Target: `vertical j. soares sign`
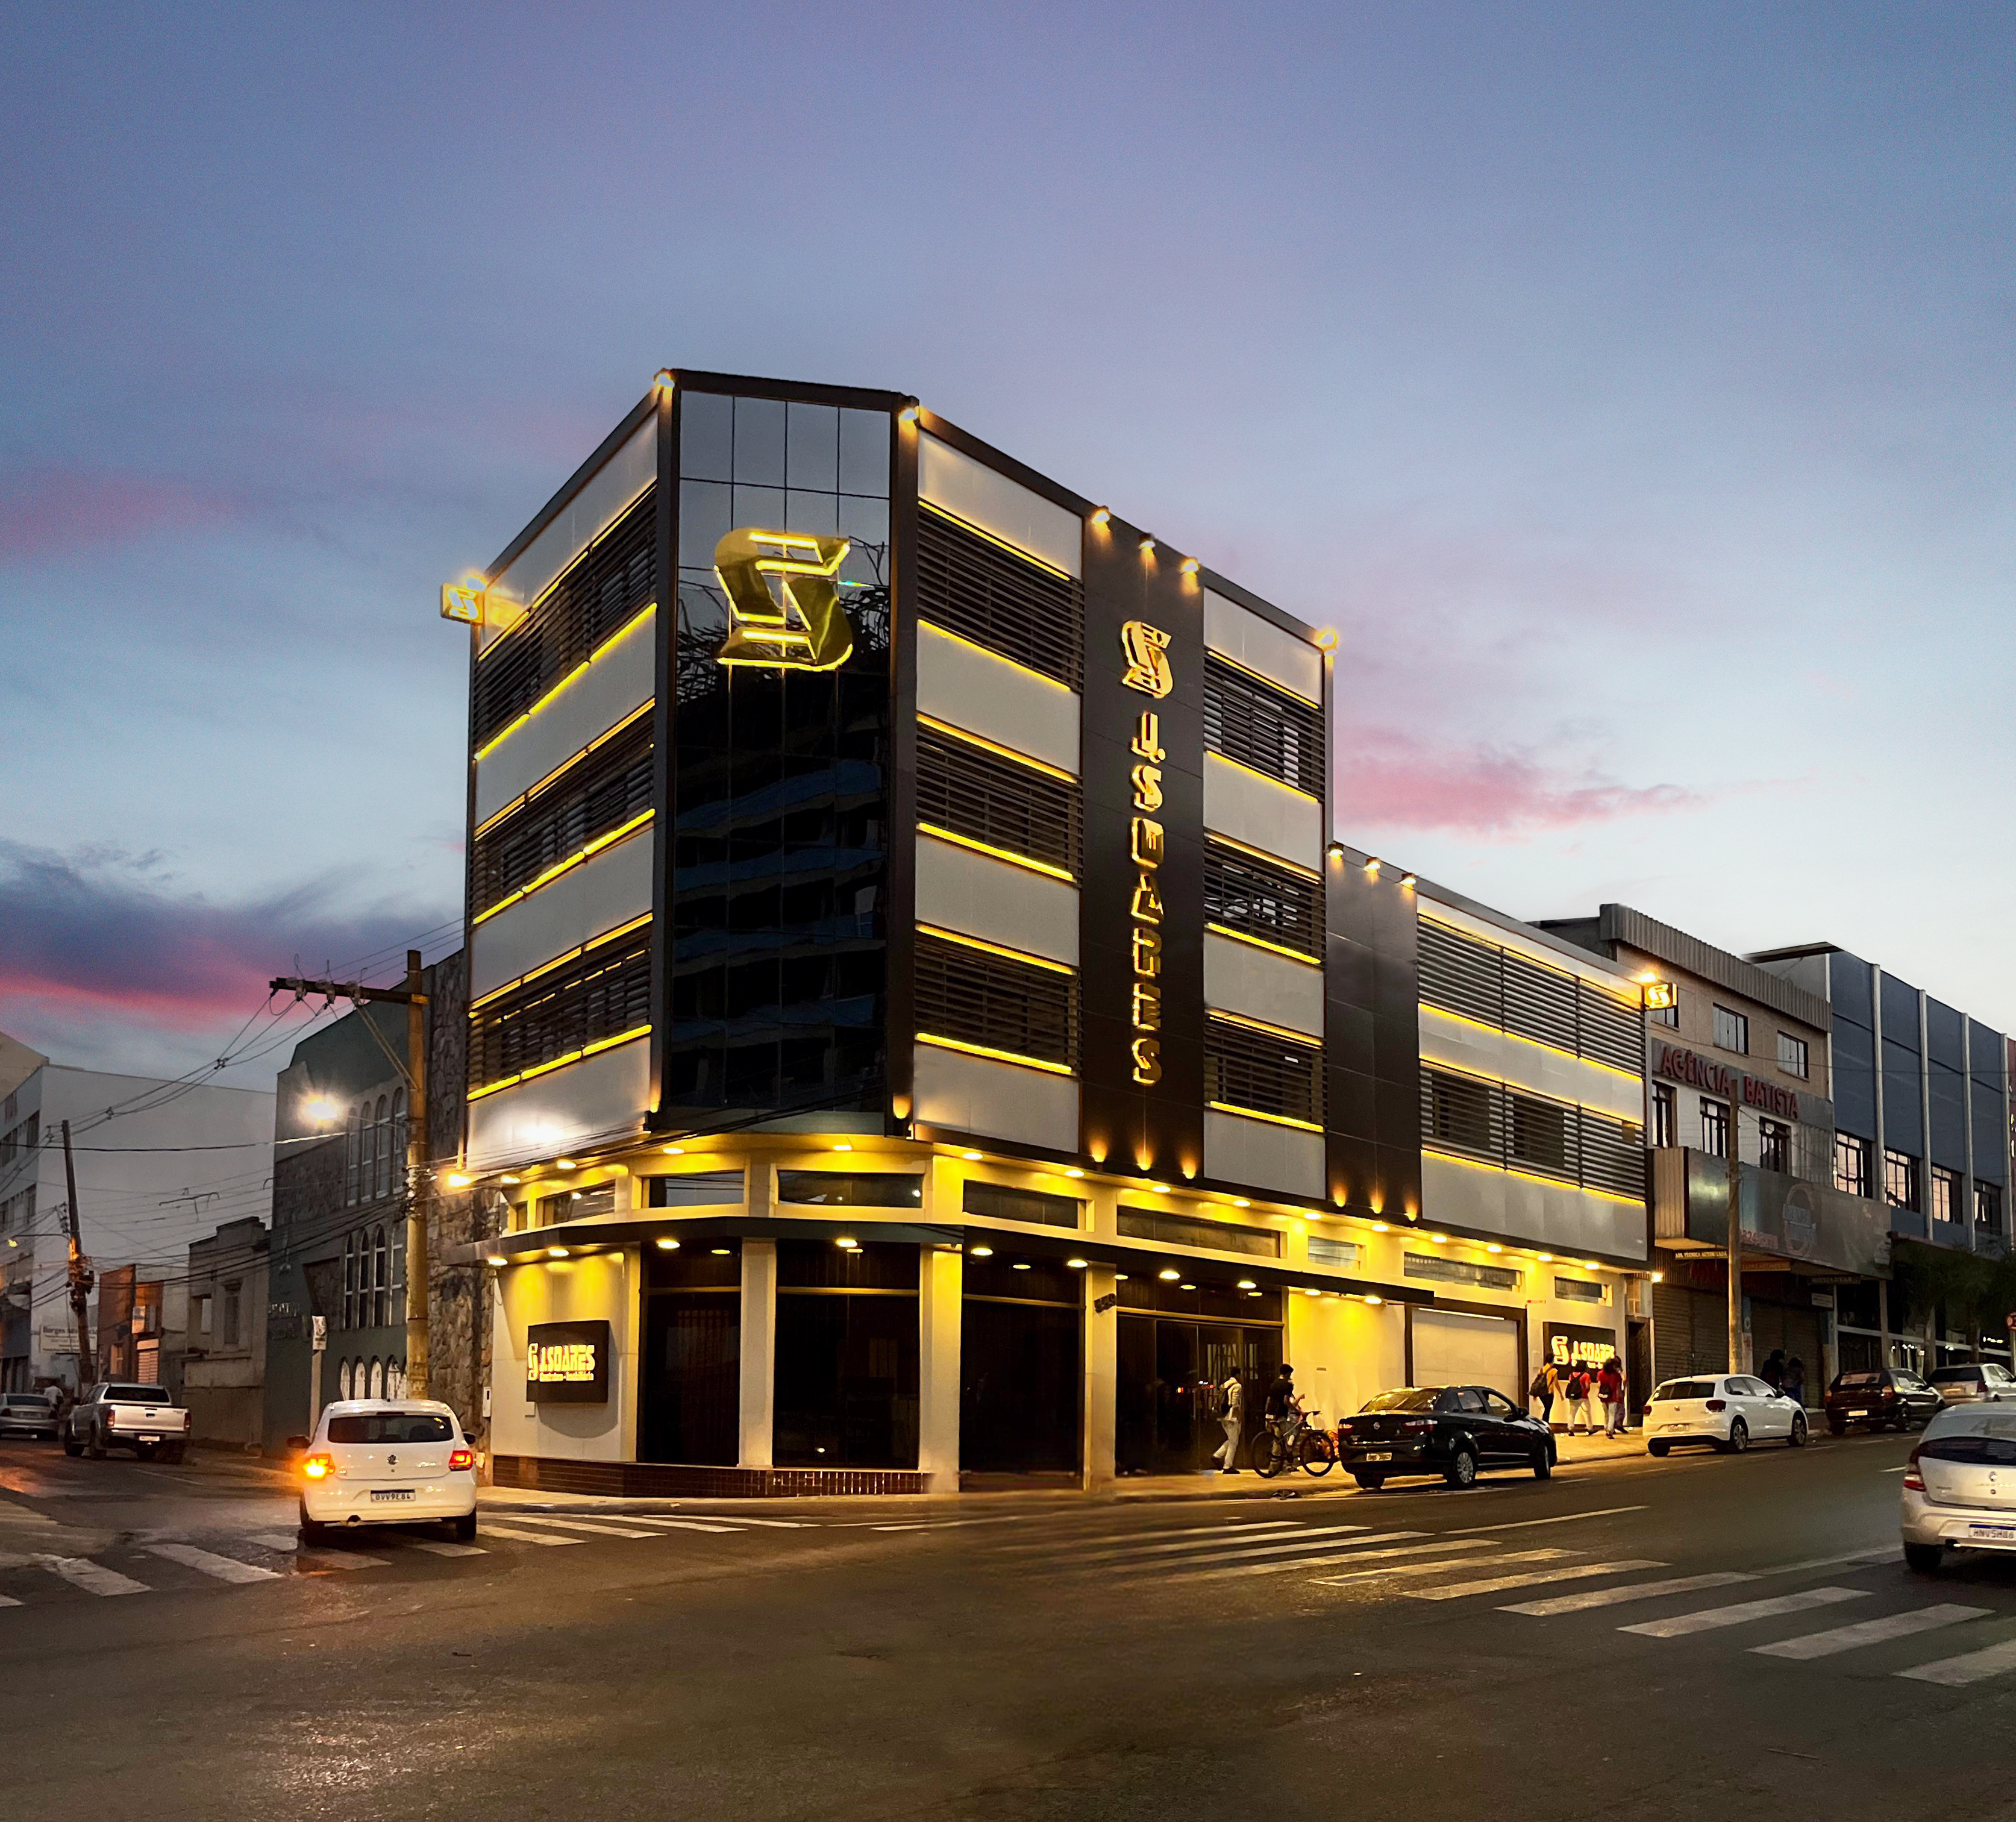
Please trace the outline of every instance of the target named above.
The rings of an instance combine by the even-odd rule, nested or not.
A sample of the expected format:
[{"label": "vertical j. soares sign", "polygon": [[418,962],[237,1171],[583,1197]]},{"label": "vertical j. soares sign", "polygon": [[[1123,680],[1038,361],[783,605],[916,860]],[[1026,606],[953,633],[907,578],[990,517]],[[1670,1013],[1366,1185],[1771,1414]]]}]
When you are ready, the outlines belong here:
[{"label": "vertical j. soares sign", "polygon": [[526,1359],[526,1396],[532,1402],[604,1403],[608,1401],[610,1323],[603,1320],[537,1323],[528,1327]]},{"label": "vertical j. soares sign", "polygon": [[[1152,1086],[1161,1079],[1161,1039],[1164,908],[1156,877],[1166,855],[1165,826],[1154,816],[1164,803],[1162,763],[1168,755],[1161,743],[1160,715],[1155,710],[1140,711],[1132,738],[1131,853],[1136,877],[1130,906],[1132,988],[1130,997],[1132,1078],[1137,1084]],[[1169,696],[1174,684],[1168,633],[1141,620],[1132,620],[1121,628],[1121,642],[1126,663],[1123,685],[1159,700]]]}]

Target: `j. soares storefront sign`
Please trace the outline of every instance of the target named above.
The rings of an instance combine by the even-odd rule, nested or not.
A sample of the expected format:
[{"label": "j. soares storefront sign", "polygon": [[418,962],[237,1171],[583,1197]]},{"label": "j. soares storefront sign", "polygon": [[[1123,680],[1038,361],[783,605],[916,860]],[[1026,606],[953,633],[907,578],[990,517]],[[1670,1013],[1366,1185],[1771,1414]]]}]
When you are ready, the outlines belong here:
[{"label": "j. soares storefront sign", "polygon": [[607,1320],[536,1323],[528,1327],[526,1359],[526,1395],[533,1402],[607,1403],[608,1399],[610,1325]]}]

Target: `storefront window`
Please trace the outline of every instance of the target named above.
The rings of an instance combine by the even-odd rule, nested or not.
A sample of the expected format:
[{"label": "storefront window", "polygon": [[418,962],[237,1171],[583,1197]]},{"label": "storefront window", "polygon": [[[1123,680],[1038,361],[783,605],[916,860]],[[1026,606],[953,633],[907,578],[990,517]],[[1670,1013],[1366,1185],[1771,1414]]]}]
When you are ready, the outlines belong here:
[{"label": "storefront window", "polygon": [[776,1345],[774,1458],[778,1466],[913,1469],[917,1465],[919,1385],[919,1252],[915,1246],[875,1243],[844,1250],[827,1242],[786,1240],[777,1244],[778,1298]]},{"label": "storefront window", "polygon": [[709,1465],[733,1465],[740,1451],[740,1256],[739,1245],[721,1248],[689,1247],[670,1252],[647,1248],[640,1411],[640,1460]]}]

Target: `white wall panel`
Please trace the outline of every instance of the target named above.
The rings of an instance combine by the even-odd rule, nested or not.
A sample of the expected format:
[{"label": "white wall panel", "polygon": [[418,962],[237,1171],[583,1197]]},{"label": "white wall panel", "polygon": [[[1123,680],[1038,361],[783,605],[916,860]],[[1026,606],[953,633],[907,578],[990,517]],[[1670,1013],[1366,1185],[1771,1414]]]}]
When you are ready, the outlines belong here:
[{"label": "white wall panel", "polygon": [[1082,574],[1082,524],[1079,517],[927,434],[920,434],[918,485],[920,497],[1075,578]]},{"label": "white wall panel", "polygon": [[1208,1178],[1304,1198],[1318,1198],[1325,1193],[1325,1143],[1323,1136],[1207,1108],[1204,1115],[1204,1172]]},{"label": "white wall panel", "polygon": [[1210,1006],[1239,1014],[1321,1039],[1323,1029],[1323,977],[1319,967],[1305,966],[1208,931],[1204,938],[1204,973],[1205,1002]]},{"label": "white wall panel", "polygon": [[479,824],[653,697],[655,672],[655,613],[643,616],[628,632],[528,721],[514,729],[477,762],[476,820]]},{"label": "white wall panel", "polygon": [[1247,844],[1291,860],[1314,871],[1321,868],[1325,838],[1320,804],[1312,798],[1232,763],[1215,753],[1205,754],[1204,798],[1205,826]]},{"label": "white wall panel", "polygon": [[1423,1158],[1423,1228],[1447,1225],[1489,1233],[1564,1255],[1597,1254],[1636,1259],[1647,1257],[1646,1215],[1644,1207],[1424,1152]]},{"label": "white wall panel", "polygon": [[[657,471],[657,423],[653,414],[576,493],[549,524],[488,587],[488,594],[521,611],[532,605],[580,553],[655,481]],[[502,628],[491,627],[487,617],[481,638],[486,647]]]},{"label": "white wall panel", "polygon": [[1203,625],[1206,646],[1315,705],[1320,706],[1323,658],[1320,651],[1224,596],[1207,589],[1204,594]]},{"label": "white wall panel", "polygon": [[469,1106],[469,1168],[478,1172],[525,1159],[561,1154],[591,1139],[638,1127],[647,1107],[650,1040],[643,1037],[476,1100]]},{"label": "white wall panel", "polygon": [[1562,1100],[1572,1100],[1618,1118],[1642,1122],[1647,1117],[1643,1083],[1611,1070],[1525,1042],[1508,1034],[1485,1030],[1424,1005],[1419,1013],[1420,1055],[1424,1062],[1440,1062]]},{"label": "white wall panel", "polygon": [[1075,967],[1079,957],[1078,888],[962,848],[920,834],[916,844],[916,915],[919,922],[981,938]]},{"label": "white wall panel", "polygon": [[918,639],[918,708],[921,713],[978,734],[1077,775],[1079,770],[1081,702],[1076,693],[927,625],[921,625]]},{"label": "white wall panel", "polygon": [[1076,1152],[1078,1141],[1078,1084],[1075,1079],[922,1044],[914,1046],[916,1119],[924,1123],[1063,1152]]},{"label": "white wall panel", "polygon": [[470,996],[480,997],[652,909],[654,835],[647,826],[476,927],[470,937]]},{"label": "white wall panel", "polygon": [[[491,1446],[493,1453],[585,1460],[621,1460],[635,1454],[628,1437],[633,1424],[638,1359],[634,1255],[619,1248],[554,1265],[520,1265],[498,1274],[495,1306]],[[611,1342],[608,1399],[603,1403],[531,1403],[524,1396],[527,1329],[538,1323],[600,1320],[610,1323]]]}]

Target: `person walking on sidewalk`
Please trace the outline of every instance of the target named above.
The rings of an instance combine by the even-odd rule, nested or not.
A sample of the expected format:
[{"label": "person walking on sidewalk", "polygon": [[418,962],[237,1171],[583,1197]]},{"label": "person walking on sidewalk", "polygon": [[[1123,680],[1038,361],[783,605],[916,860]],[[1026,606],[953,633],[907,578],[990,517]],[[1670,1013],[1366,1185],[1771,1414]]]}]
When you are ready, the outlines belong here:
[{"label": "person walking on sidewalk", "polygon": [[1568,1431],[1569,1435],[1594,1434],[1595,1424],[1591,1404],[1592,1378],[1586,1366],[1578,1363],[1571,1370],[1567,1383],[1568,1404]]},{"label": "person walking on sidewalk", "polygon": [[[1546,1388],[1546,1396],[1550,1428],[1553,1430],[1565,1430],[1568,1415],[1565,1406],[1565,1381],[1557,1363],[1550,1359],[1544,1367],[1543,1372]],[[1553,1413],[1557,1403],[1562,1406],[1562,1421],[1558,1425],[1553,1421]]]},{"label": "person walking on sidewalk", "polygon": [[1773,1349],[1757,1374],[1775,1392],[1782,1390],[1786,1370],[1785,1358],[1782,1349]]},{"label": "person walking on sidewalk", "polygon": [[1536,1415],[1551,1428],[1553,1406],[1558,1388],[1551,1363],[1544,1363],[1535,1375],[1529,1388],[1529,1398],[1537,1410]]},{"label": "person walking on sidewalk", "polygon": [[1614,1353],[1603,1362],[1597,1375],[1597,1392],[1604,1411],[1604,1434],[1607,1439],[1622,1435],[1625,1428],[1625,1380],[1620,1365]]},{"label": "person walking on sidewalk", "polygon": [[1229,1475],[1240,1472],[1237,1460],[1243,1433],[1245,1388],[1237,1367],[1230,1370],[1218,1389],[1219,1412],[1224,1433],[1224,1441],[1213,1457],[1222,1464],[1220,1472]]},{"label": "person walking on sidewalk", "polygon": [[1802,1358],[1794,1356],[1786,1363],[1783,1388],[1784,1394],[1803,1409],[1805,1404],[1805,1370]]}]

